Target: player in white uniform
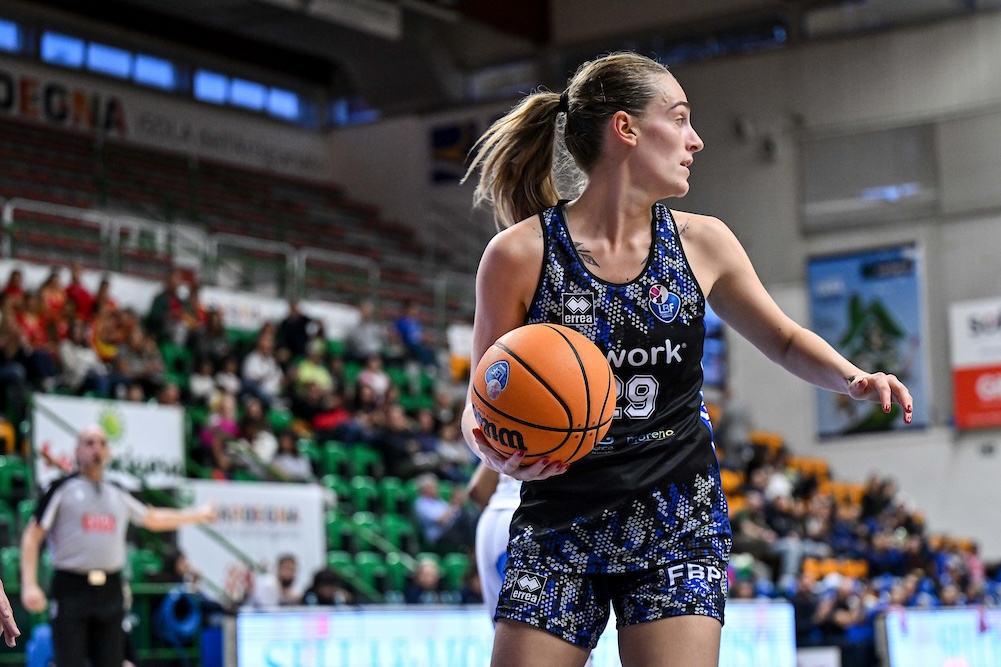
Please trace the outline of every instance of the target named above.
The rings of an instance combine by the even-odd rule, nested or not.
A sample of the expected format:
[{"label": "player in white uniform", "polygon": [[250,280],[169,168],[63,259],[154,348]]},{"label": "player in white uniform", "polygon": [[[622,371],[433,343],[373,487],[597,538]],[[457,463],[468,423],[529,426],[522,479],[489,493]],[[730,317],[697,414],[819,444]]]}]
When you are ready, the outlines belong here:
[{"label": "player in white uniform", "polygon": [[476,559],[484,603],[488,612],[493,620],[503,577],[504,565],[506,561],[511,519],[520,502],[521,482],[506,475],[500,475],[481,464],[469,483],[468,496],[483,509],[477,525],[475,545]]}]

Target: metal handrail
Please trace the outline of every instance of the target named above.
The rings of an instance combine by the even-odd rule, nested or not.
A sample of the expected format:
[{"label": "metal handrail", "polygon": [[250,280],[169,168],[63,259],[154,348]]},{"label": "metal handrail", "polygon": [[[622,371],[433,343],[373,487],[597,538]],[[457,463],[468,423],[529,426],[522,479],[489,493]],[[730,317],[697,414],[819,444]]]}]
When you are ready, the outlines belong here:
[{"label": "metal handrail", "polygon": [[297,258],[299,263],[297,293],[305,283],[307,261],[311,258],[323,260],[333,263],[340,263],[359,267],[367,270],[372,302],[377,304],[379,300],[379,289],[381,282],[381,269],[377,262],[370,258],[347,253],[309,247],[305,247],[298,250]]},{"label": "metal handrail", "polygon": [[210,270],[216,282],[218,281],[218,250],[220,245],[236,247],[250,250],[271,252],[277,255],[284,255],[287,270],[285,292],[291,291],[288,283],[291,278],[293,290],[297,276],[297,252],[294,246],[284,241],[267,240],[227,233],[217,233],[208,236],[205,259],[208,263],[208,267],[203,267]]}]

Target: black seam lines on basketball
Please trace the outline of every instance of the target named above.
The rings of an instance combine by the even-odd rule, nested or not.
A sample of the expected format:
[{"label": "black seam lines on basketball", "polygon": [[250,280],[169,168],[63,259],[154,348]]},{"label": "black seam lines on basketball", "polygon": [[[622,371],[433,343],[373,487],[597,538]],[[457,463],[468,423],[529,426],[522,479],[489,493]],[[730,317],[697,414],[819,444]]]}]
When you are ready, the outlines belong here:
[{"label": "black seam lines on basketball", "polygon": [[[590,424],[591,408],[591,401],[589,383],[586,370],[578,352],[576,348],[565,334],[553,325],[545,325],[559,335],[566,343],[576,358],[584,384],[586,401],[585,425]],[[587,436],[586,432],[579,440],[575,450],[567,460],[571,461],[575,460]],[[597,442],[597,430],[594,431],[595,443]]]}]

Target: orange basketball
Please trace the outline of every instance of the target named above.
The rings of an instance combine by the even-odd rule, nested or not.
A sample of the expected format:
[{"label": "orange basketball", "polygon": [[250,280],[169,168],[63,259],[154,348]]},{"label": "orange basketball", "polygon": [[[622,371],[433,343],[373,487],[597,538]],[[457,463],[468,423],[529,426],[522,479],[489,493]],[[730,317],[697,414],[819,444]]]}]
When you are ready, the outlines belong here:
[{"label": "orange basketball", "polygon": [[573,329],[551,324],[533,324],[520,327],[500,337],[485,353],[476,367],[473,378],[472,405],[477,422],[489,444],[499,453],[508,456],[519,450],[525,450],[524,466],[543,458],[568,463],[574,462],[589,453],[607,431],[611,423],[616,399],[613,373],[604,355],[593,342]]}]

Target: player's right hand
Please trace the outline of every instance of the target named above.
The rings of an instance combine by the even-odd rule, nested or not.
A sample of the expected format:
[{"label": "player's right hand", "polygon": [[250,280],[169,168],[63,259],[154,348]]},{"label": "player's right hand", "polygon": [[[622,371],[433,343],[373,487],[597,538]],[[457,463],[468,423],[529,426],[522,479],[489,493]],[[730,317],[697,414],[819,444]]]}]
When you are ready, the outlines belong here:
[{"label": "player's right hand", "polygon": [[32,613],[39,613],[45,610],[47,606],[47,599],[43,591],[37,584],[24,586],[21,593],[21,600],[23,605],[26,610]]},{"label": "player's right hand", "polygon": [[476,427],[471,430],[474,437],[474,445],[481,459],[486,466],[497,472],[522,481],[531,481],[540,480],[564,473],[570,466],[561,462],[551,462],[547,459],[541,459],[528,466],[522,466],[525,452],[519,451],[506,458],[491,447],[485,438],[480,428]]},{"label": "player's right hand", "polygon": [[2,582],[0,582],[0,630],[8,647],[14,647],[16,644],[16,638],[21,634],[14,618],[10,603],[3,588]]}]

